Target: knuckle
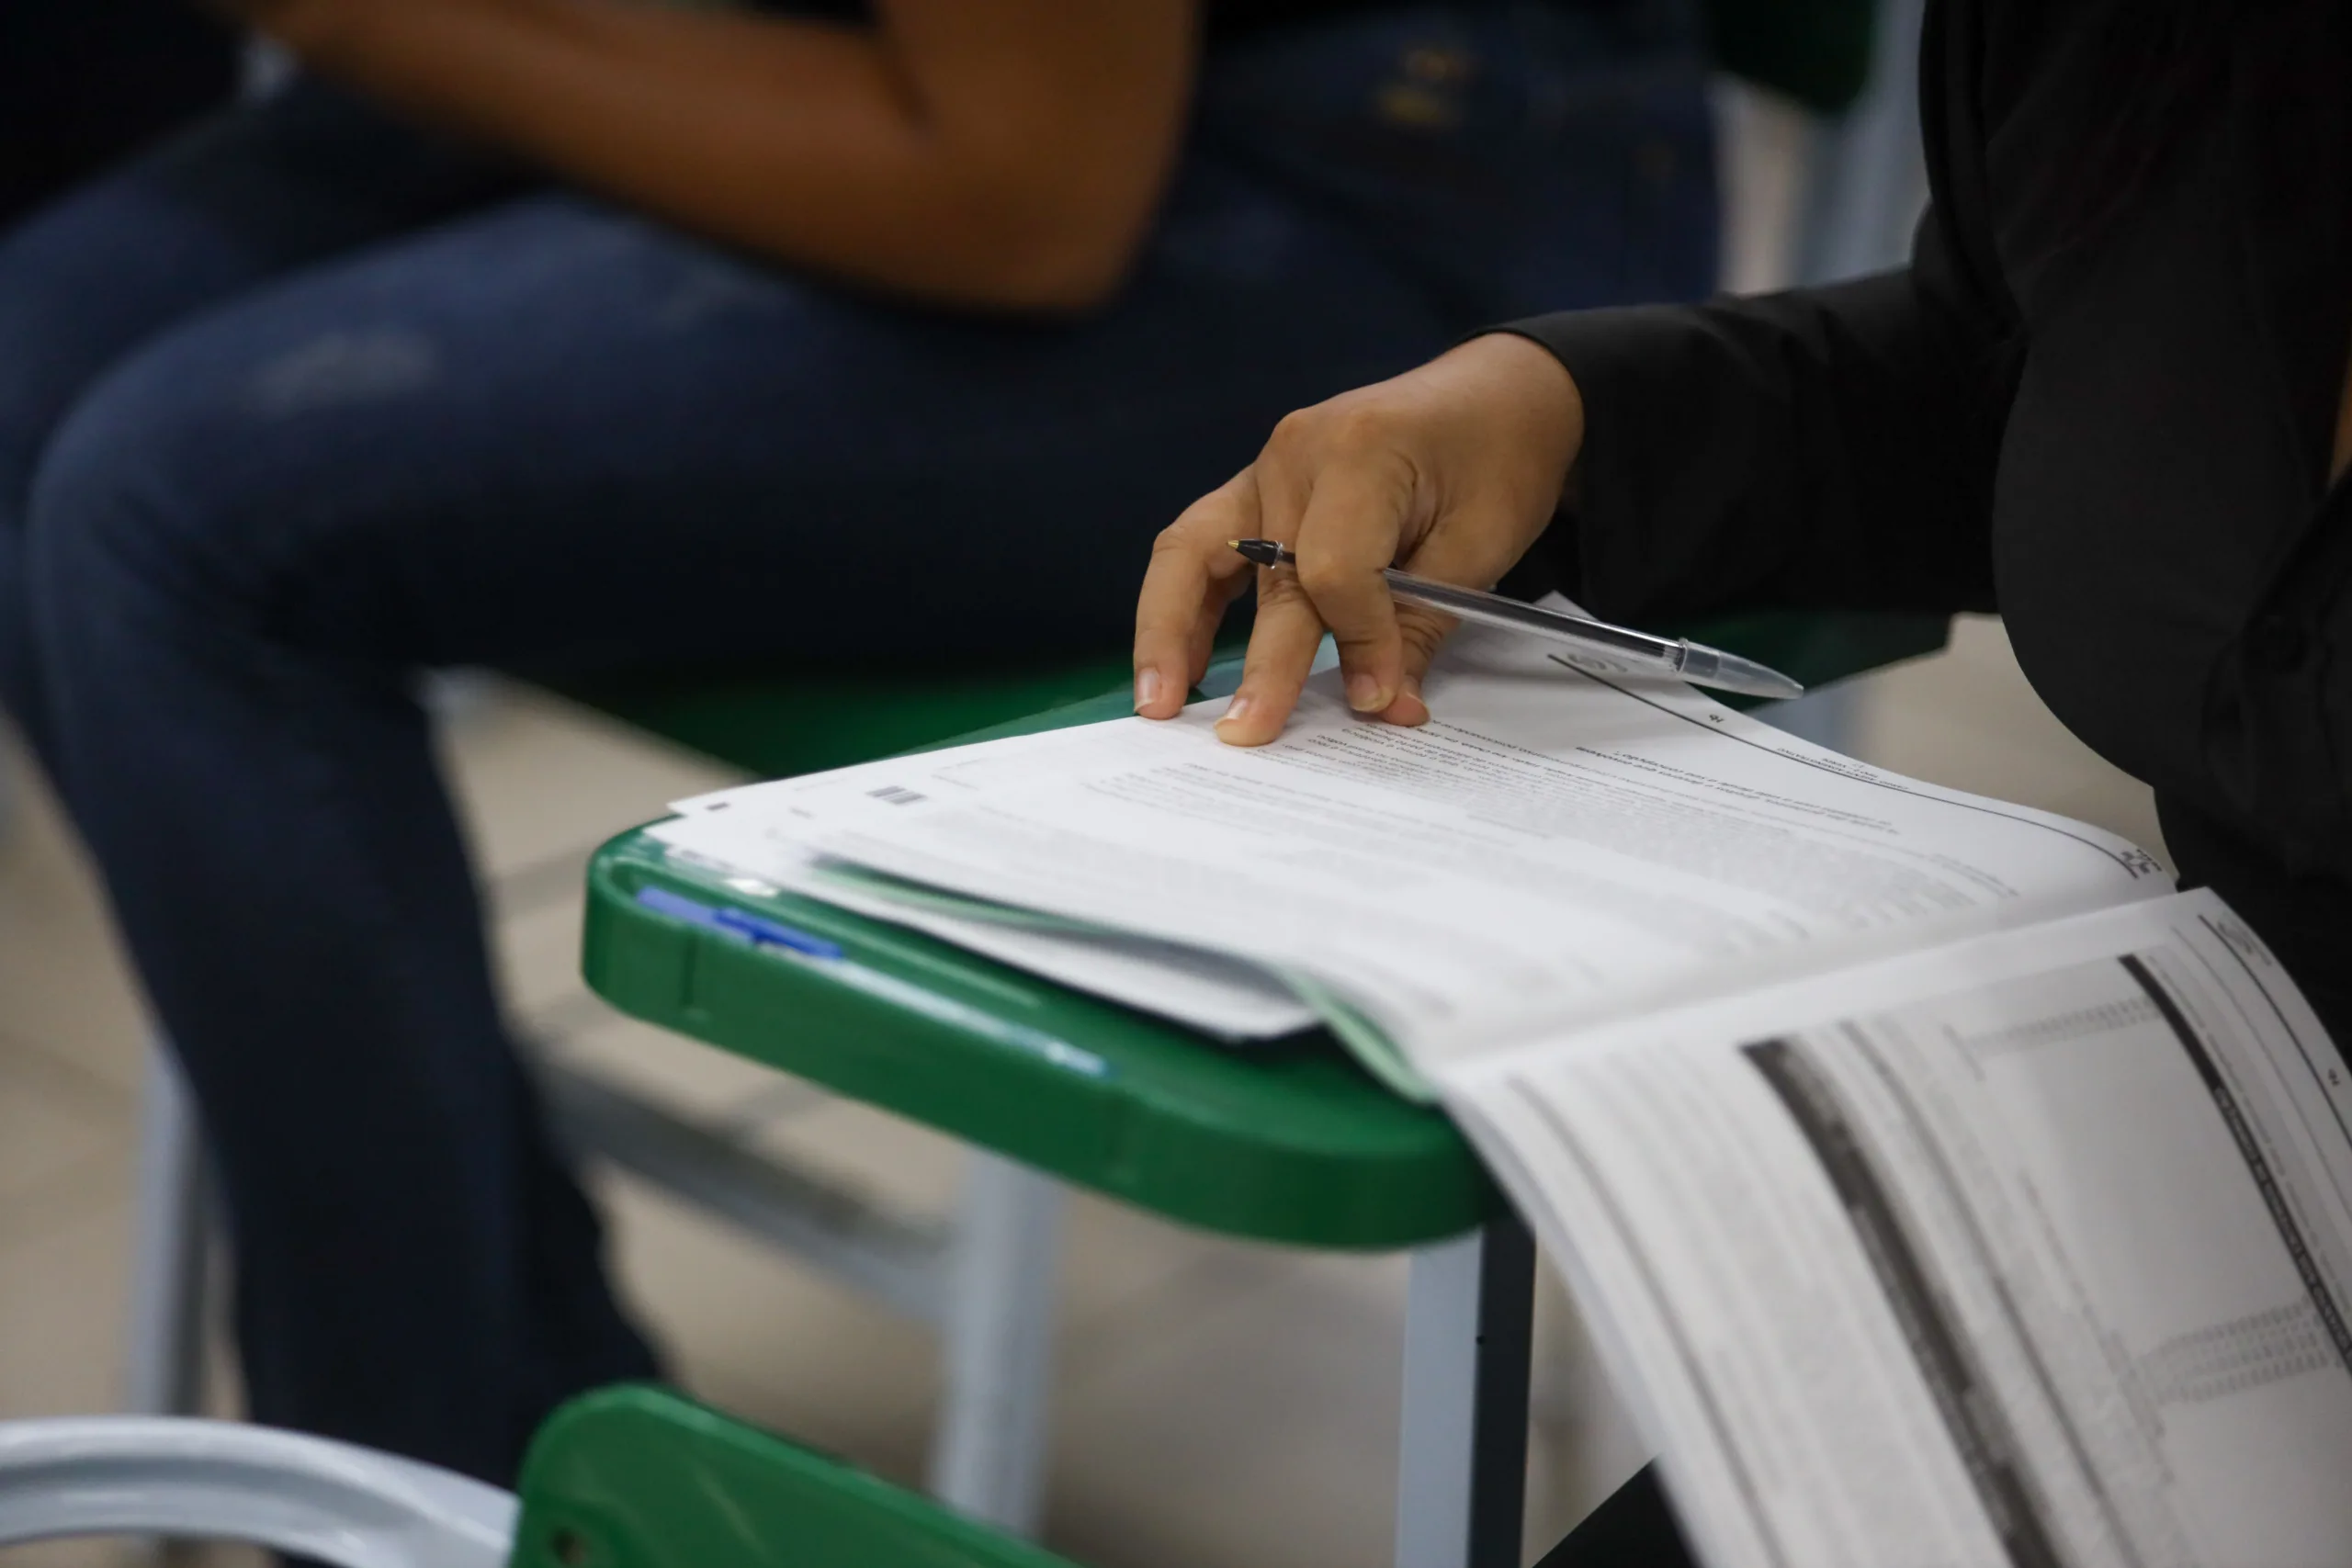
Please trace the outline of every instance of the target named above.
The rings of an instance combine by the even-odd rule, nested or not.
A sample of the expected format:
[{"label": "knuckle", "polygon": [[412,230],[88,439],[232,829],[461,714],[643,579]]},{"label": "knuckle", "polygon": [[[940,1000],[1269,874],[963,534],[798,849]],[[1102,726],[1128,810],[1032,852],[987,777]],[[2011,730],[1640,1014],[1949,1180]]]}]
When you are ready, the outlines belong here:
[{"label": "knuckle", "polygon": [[1200,503],[1196,503],[1172,522],[1159,530],[1153,539],[1151,552],[1155,559],[1172,555],[1189,555],[1193,551],[1199,528]]},{"label": "knuckle", "polygon": [[1387,411],[1376,400],[1366,400],[1351,402],[1330,412],[1327,439],[1340,450],[1355,456],[1390,444],[1393,428]]},{"label": "knuckle", "polygon": [[1289,606],[1311,606],[1309,592],[1296,573],[1261,570],[1258,574],[1258,599],[1261,610]]},{"label": "knuckle", "polygon": [[1265,446],[1269,453],[1293,453],[1311,445],[1324,416],[1322,404],[1306,408],[1294,410],[1281,417],[1274,425]]},{"label": "knuckle", "polygon": [[1156,536],[1155,548],[1187,547],[1220,528],[1238,513],[1246,510],[1246,498],[1254,479],[1254,469],[1246,468],[1227,480],[1192,502]]},{"label": "knuckle", "polygon": [[1295,570],[1295,577],[1307,594],[1318,604],[1348,601],[1355,596],[1363,585],[1363,575],[1359,570],[1323,552],[1303,553]]}]

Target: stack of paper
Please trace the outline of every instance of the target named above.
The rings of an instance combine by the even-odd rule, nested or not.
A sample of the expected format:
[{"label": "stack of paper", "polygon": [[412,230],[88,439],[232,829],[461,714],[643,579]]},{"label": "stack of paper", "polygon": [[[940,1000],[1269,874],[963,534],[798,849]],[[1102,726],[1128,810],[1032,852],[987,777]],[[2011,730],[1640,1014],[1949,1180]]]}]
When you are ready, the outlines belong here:
[{"label": "stack of paper", "polygon": [[1429,682],[1432,723],[1414,731],[1358,719],[1322,675],[1283,740],[1246,752],[1216,742],[1208,706],[1161,725],[1133,719],[898,760],[686,801],[660,832],[679,853],[906,925],[1238,1043],[1327,1021],[1370,1068],[1404,1091],[1440,1098],[1476,1142],[1568,1278],[1661,1457],[1690,1534],[1714,1568],[1902,1568],[1949,1564],[2276,1568],[2352,1562],[2352,1495],[2337,1475],[2352,1438],[2352,1094],[2335,1050],[2278,964],[2211,894],[2173,895],[2152,857],[2094,827],[1888,774],[1792,739],[1679,688],[1579,674],[1520,646],[1466,635]]}]

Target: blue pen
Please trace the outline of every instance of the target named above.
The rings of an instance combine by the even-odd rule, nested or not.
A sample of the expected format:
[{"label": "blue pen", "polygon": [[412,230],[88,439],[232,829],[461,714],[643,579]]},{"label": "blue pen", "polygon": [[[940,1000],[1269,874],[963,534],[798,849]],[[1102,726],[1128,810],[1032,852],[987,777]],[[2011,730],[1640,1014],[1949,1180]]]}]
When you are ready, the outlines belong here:
[{"label": "blue pen", "polygon": [[781,947],[806,956],[830,960],[842,958],[842,951],[838,944],[782,923],[724,906],[717,910],[717,919],[721,928],[742,932],[754,945]]},{"label": "blue pen", "polygon": [[640,906],[741,940],[754,946],[775,946],[813,959],[838,960],[844,954],[838,944],[780,922],[734,908],[713,906],[659,886],[650,886],[640,888],[636,897]]},{"label": "blue pen", "polygon": [[1111,1076],[1111,1065],[1099,1055],[1033,1027],[1009,1021],[849,959],[840,944],[782,922],[736,908],[715,906],[654,885],[638,890],[635,900],[642,907],[716,932],[752,947],[776,949],[794,957],[823,964],[842,982],[888,1002],[979,1034],[1086,1077],[1102,1078]]}]

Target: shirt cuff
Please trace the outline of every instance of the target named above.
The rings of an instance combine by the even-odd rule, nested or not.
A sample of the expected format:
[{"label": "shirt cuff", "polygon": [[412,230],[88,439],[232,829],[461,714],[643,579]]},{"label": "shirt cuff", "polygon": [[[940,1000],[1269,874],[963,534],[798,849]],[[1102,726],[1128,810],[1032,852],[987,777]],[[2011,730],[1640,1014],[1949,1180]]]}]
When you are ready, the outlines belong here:
[{"label": "shirt cuff", "polygon": [[1688,331],[1688,309],[1672,306],[1635,306],[1564,311],[1502,323],[1471,335],[1510,334],[1539,344],[1560,361],[1577,385],[1585,425],[1579,453],[1555,520],[1534,547],[1549,556],[1550,571],[1563,590],[1596,614],[1633,618],[1673,585],[1658,581],[1658,563],[1641,547],[1645,533],[1639,519],[1640,474],[1647,465],[1648,448],[1668,434],[1646,427],[1659,372],[1674,361],[1674,337]]}]

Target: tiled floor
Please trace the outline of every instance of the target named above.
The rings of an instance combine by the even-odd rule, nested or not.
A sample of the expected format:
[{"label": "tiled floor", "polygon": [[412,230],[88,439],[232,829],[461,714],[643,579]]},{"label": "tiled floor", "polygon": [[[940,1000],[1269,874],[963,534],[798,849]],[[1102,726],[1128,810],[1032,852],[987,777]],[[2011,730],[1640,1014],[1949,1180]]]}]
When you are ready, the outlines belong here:
[{"label": "tiled floor", "polygon": [[[1092,1200],[1078,1201],[1065,1272],[1049,1540],[1097,1568],[1367,1568],[1386,1561],[1403,1270],[1395,1260],[1329,1258],[1216,1241]],[[142,1060],[141,1015],[89,879],[42,800],[21,787],[0,835],[0,1417],[107,1409],[116,1396],[135,1097]],[[614,1070],[697,1107],[750,1103],[773,1118],[765,1137],[909,1201],[940,1203],[952,1187],[957,1156],[939,1140],[858,1108],[777,1093],[761,1072],[612,1017],[582,996],[574,975],[577,866],[588,846],[714,774],[526,693],[496,693],[452,723],[452,751],[493,886],[509,983],[517,1012]],[[919,1478],[931,1397],[932,1354],[925,1336],[661,1198],[620,1181],[606,1183],[626,1280],[696,1392],[902,1479]],[[2072,812],[2154,843],[2146,795],[2069,739],[2030,696],[1994,623],[1963,622],[1949,654],[1861,682],[1861,752],[1905,772]],[[1635,1461],[1556,1297],[1544,1303],[1533,1515],[1539,1530],[1556,1527]],[[0,1551],[6,1568],[85,1568],[113,1560],[104,1547]]]}]

